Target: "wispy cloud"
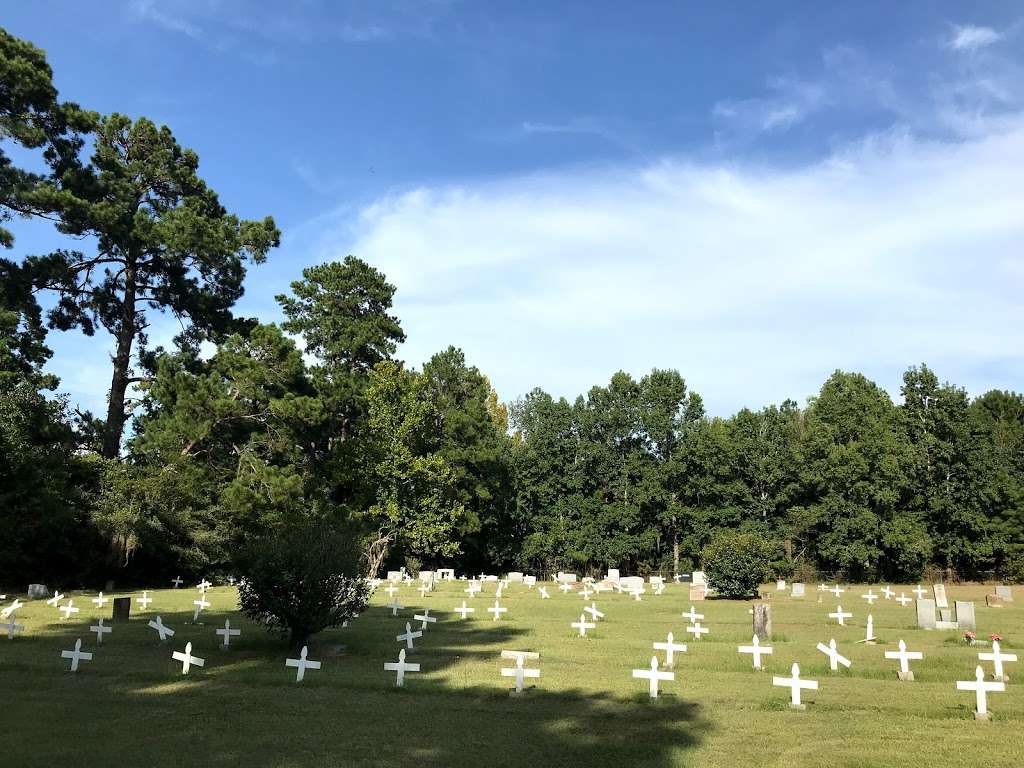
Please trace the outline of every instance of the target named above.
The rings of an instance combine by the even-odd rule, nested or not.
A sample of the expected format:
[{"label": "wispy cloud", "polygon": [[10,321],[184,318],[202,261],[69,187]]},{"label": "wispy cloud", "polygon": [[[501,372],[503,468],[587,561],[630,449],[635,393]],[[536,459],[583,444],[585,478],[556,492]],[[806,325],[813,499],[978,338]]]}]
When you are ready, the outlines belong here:
[{"label": "wispy cloud", "polygon": [[202,39],[202,31],[198,25],[185,18],[169,14],[157,6],[154,0],[132,0],[130,7],[138,19],[153,23],[169,31],[185,35],[196,40]]},{"label": "wispy cloud", "polygon": [[948,48],[959,51],[975,51],[991,45],[999,41],[1003,36],[991,27],[984,26],[964,25],[954,27],[953,35],[948,40]]}]

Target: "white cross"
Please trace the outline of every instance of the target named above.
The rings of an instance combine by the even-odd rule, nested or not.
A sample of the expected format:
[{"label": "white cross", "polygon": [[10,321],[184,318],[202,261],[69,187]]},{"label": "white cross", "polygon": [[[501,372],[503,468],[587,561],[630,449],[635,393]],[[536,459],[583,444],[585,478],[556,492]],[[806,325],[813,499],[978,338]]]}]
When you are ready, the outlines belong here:
[{"label": "white cross", "polygon": [[160,616],[157,616],[156,619],[148,622],[148,627],[155,629],[158,633],[161,641],[165,641],[169,637],[174,636],[174,630],[164,625]]},{"label": "white cross", "polygon": [[193,618],[193,623],[197,622],[199,616],[204,609],[210,607],[211,603],[204,598],[206,597],[202,597],[198,600],[193,601],[193,605],[196,606]]},{"label": "white cross", "polygon": [[216,629],[214,634],[223,636],[223,641],[222,648],[228,648],[230,644],[230,638],[233,636],[240,636],[242,630],[238,629],[232,629],[230,625],[230,620],[226,618],[224,626],[222,629]]},{"label": "white cross", "polygon": [[887,584],[881,590],[886,600],[892,599],[895,593]]},{"label": "white cross", "polygon": [[11,617],[9,623],[5,624],[0,624],[0,629],[4,629],[7,630],[8,639],[13,640],[18,632],[23,632],[25,628],[24,625],[17,624],[15,618]]},{"label": "white cross", "polygon": [[0,618],[6,619],[10,617],[19,609],[24,605],[19,599],[15,598],[12,603],[1,611],[0,612]]},{"label": "white cross", "polygon": [[516,682],[515,689],[518,694],[522,692],[525,678],[540,678],[540,669],[524,668],[524,655],[516,655],[516,666],[513,668],[501,668],[501,677],[515,677]]},{"label": "white cross", "polygon": [[411,625],[408,621],[406,624],[406,632],[396,636],[396,641],[402,641],[406,642],[406,647],[410,650],[414,650],[414,638],[422,637],[422,631],[412,632]]},{"label": "white cross", "polygon": [[583,588],[580,593],[580,594],[584,600],[590,599],[590,598],[593,593],[587,584]]},{"label": "white cross", "polygon": [[82,642],[80,638],[76,640],[75,646],[73,651],[61,651],[61,657],[71,659],[70,672],[77,672],[78,666],[80,660],[88,661],[92,660],[93,654],[88,652],[81,651]]},{"label": "white cross", "polygon": [[303,646],[299,659],[286,658],[286,667],[297,667],[296,682],[301,682],[304,678],[304,673],[307,668],[317,670],[321,669],[321,662],[317,661],[311,661],[307,660],[308,646]]},{"label": "white cross", "polygon": [[641,601],[642,599],[641,595],[647,591],[642,588],[638,588],[631,593],[635,600],[636,601]]},{"label": "white cross", "polygon": [[406,672],[420,672],[420,663],[406,663],[406,650],[401,648],[397,663],[391,662],[385,662],[383,666],[384,671],[393,671],[397,672],[396,687],[403,687],[404,683],[404,676]]},{"label": "white cross", "polygon": [[488,608],[487,611],[493,614],[493,620],[496,621],[500,619],[502,614],[508,611],[508,609],[501,606],[497,599],[496,599],[493,607]]},{"label": "white cross", "polygon": [[879,596],[874,593],[873,590],[869,589],[869,592],[861,595],[861,597],[868,601],[869,605],[873,605],[874,601],[878,599]]},{"label": "white cross", "polygon": [[90,626],[90,631],[91,631],[97,634],[97,644],[102,644],[104,634],[112,633],[112,627],[104,626],[104,619],[100,618],[97,625]]},{"label": "white cross", "polygon": [[204,578],[197,586],[196,588],[205,593],[205,591],[213,584]]},{"label": "white cross", "polygon": [[550,596],[545,586],[539,586],[538,589],[540,595],[542,599],[550,599]]},{"label": "white cross", "polygon": [[405,607],[396,601],[391,601],[393,602],[388,603],[386,607],[392,610],[392,615],[397,616],[399,610],[405,609],[403,608]]},{"label": "white cross", "polygon": [[801,707],[801,689],[814,690],[818,690],[818,682],[811,680],[801,680],[799,676],[799,667],[797,663],[793,663],[790,677],[773,676],[773,686],[788,687],[791,689],[791,707]]},{"label": "white cross", "polygon": [[504,583],[499,583],[496,592],[496,598],[501,598],[503,594],[504,587]]},{"label": "white cross", "polygon": [[437,618],[429,615],[430,609],[424,609],[422,614],[414,614],[413,619],[421,622],[420,630],[426,630],[428,623],[436,623]]},{"label": "white cross", "polygon": [[480,592],[481,590],[480,584],[474,580],[469,582],[469,584],[467,588],[462,591],[466,592],[470,598],[475,597],[476,593]]},{"label": "white cross", "polygon": [[659,597],[665,590],[665,586],[664,582],[658,582],[655,586],[654,594]]},{"label": "white cross", "polygon": [[65,620],[69,619],[72,614],[78,613],[80,609],[73,606],[73,600],[69,599],[68,603],[65,605],[60,607],[59,610],[64,613],[64,618]]},{"label": "white cross", "polygon": [[834,672],[838,670],[838,663],[848,668],[851,666],[850,660],[840,654],[837,649],[834,637],[827,646],[819,642],[816,647],[821,652],[825,654],[829,657],[830,666],[830,670]]},{"label": "white cross", "polygon": [[142,605],[143,610],[148,609],[148,605],[153,601],[148,595],[148,590],[143,592],[143,596],[135,600]]},{"label": "white cross", "polygon": [[835,618],[840,626],[845,626],[845,618],[852,618],[853,614],[849,612],[844,612],[841,606],[837,606],[837,610],[835,612],[828,614],[829,618]]},{"label": "white cross", "polygon": [[389,583],[385,590],[387,593],[389,598],[393,598],[395,594],[399,591],[397,587],[393,584]]},{"label": "white cross", "polygon": [[919,583],[912,592],[916,595],[917,599],[924,599],[924,597],[927,593],[927,591],[921,587]]},{"label": "white cross", "polygon": [[702,627],[698,620],[693,626],[688,626],[686,631],[694,635],[694,640],[699,642],[702,634],[708,634],[710,630],[706,627]]},{"label": "white cross", "polygon": [[751,654],[753,657],[753,669],[758,670],[762,669],[761,658],[762,655],[771,655],[774,649],[770,646],[761,646],[759,638],[755,633],[752,638],[752,644],[748,646],[738,646],[738,652],[745,654]]},{"label": "white cross", "polygon": [[827,590],[826,591],[832,592],[835,597],[837,597],[841,594],[845,592],[845,590],[841,588],[837,583],[834,587]]},{"label": "white cross", "polygon": [[901,639],[898,645],[899,651],[887,651],[884,655],[886,659],[899,659],[901,679],[909,676],[909,660],[922,660],[924,657],[922,652],[915,652],[907,651],[905,642]]},{"label": "white cross", "polygon": [[231,576],[228,577],[228,582],[230,586],[234,586],[236,581],[235,577]]},{"label": "white cross", "polygon": [[182,674],[187,675],[192,665],[203,667],[205,663],[204,659],[191,655],[192,647],[191,642],[186,643],[184,652],[172,652],[172,660],[182,661]]},{"label": "white cross", "polygon": [[420,592],[421,597],[426,597],[425,596],[430,590],[429,586],[425,584],[420,584],[422,585],[418,588],[419,594]]},{"label": "white cross", "polygon": [[564,582],[559,585],[559,589],[564,593],[569,593],[567,592],[572,591],[573,587],[570,583]]},{"label": "white cross", "polygon": [[1018,659],[1016,654],[1006,654],[1001,652],[998,639],[992,642],[992,653],[978,653],[979,660],[984,661],[992,661],[994,665],[994,679],[998,681],[1005,681],[1005,677],[1003,667],[1003,662],[1016,662]]},{"label": "white cross", "polygon": [[691,604],[689,611],[681,614],[682,618],[687,619],[691,624],[699,620],[702,620],[706,617],[702,614],[696,613],[694,608]]},{"label": "white cross", "polygon": [[653,645],[654,650],[665,650],[665,666],[669,667],[674,666],[674,652],[687,652],[687,645],[675,643],[673,633],[669,632],[665,642],[654,642]]},{"label": "white cross", "polygon": [[606,617],[604,613],[597,609],[595,601],[589,606],[584,607],[584,611],[589,614],[592,620],[596,621],[600,619]]},{"label": "white cross", "polygon": [[826,590],[827,589],[827,585],[822,583],[817,586],[817,591],[821,592]]},{"label": "white cross", "polygon": [[647,679],[649,682],[649,693],[651,698],[657,698],[659,685],[659,681],[663,680],[668,681],[674,681],[674,672],[660,672],[658,669],[658,661],[656,656],[652,656],[649,670],[645,669],[634,669],[631,677],[639,679]]},{"label": "white cross", "polygon": [[866,632],[864,643],[871,643],[876,640],[873,629],[873,618],[872,614],[868,614]]},{"label": "white cross", "polygon": [[47,604],[54,607],[58,607],[58,602],[63,599],[64,595],[58,591],[54,593],[54,596],[46,601]]},{"label": "white cross", "polygon": [[912,598],[907,597],[902,591],[899,597],[895,599],[901,604],[901,607],[906,607],[906,605],[912,602]]},{"label": "white cross", "polygon": [[979,715],[987,715],[987,692],[1001,692],[1005,691],[1005,683],[1001,682],[986,682],[984,678],[984,672],[979,664],[976,668],[976,677],[975,681],[956,681],[957,690],[972,690],[976,692],[976,710]]},{"label": "white cross", "polygon": [[100,591],[97,597],[92,599],[92,601],[98,608],[102,608],[105,603],[109,600],[109,598],[105,598],[102,591]]},{"label": "white cross", "polygon": [[471,613],[475,611],[475,609],[467,606],[465,599],[464,599],[461,606],[454,608],[455,612],[459,613],[462,619],[465,619],[468,613]]},{"label": "white cross", "polygon": [[588,629],[596,629],[596,623],[588,622],[586,619],[585,614],[581,614],[578,622],[573,622],[569,625],[573,628],[578,629],[580,637],[585,637]]},{"label": "white cross", "polygon": [[179,576],[174,579],[173,579],[171,583],[173,584],[175,589],[179,588],[180,586],[183,582],[183,581]]}]

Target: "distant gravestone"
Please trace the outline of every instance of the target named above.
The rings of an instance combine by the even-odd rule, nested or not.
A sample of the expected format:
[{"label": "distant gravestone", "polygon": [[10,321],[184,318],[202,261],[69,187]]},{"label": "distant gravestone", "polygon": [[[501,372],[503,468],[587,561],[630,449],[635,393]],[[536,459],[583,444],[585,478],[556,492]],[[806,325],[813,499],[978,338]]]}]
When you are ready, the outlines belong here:
[{"label": "distant gravestone", "polygon": [[1010,586],[1000,585],[995,587],[995,594],[1005,602],[1013,602],[1012,590]]},{"label": "distant gravestone", "polygon": [[618,583],[622,590],[623,591],[631,593],[643,589],[645,585],[644,578],[637,576],[629,576],[625,577],[620,577]]},{"label": "distant gravestone", "polygon": [[971,630],[972,631],[976,630],[975,606],[973,602],[967,601],[954,601],[955,608],[956,620],[959,629]]},{"label": "distant gravestone", "polygon": [[785,580],[779,579],[776,583],[776,591],[785,591],[787,587]]},{"label": "distant gravestone", "polygon": [[772,633],[771,606],[764,604],[755,604],[753,607],[753,631],[755,636],[762,640],[770,640]]},{"label": "distant gravestone", "polygon": [[516,582],[521,583],[524,578],[524,574],[521,572],[510,572],[506,575],[509,582]]},{"label": "distant gravestone", "polygon": [[605,580],[612,582],[618,582],[620,578],[620,573],[619,569],[615,568],[609,568],[605,578]]},{"label": "distant gravestone", "polygon": [[702,586],[695,586],[691,585],[689,589],[689,599],[691,602],[704,601],[706,596],[706,589]]},{"label": "distant gravestone", "polygon": [[920,599],[916,601],[917,624],[919,628],[929,630],[936,628],[936,604],[934,599]]},{"label": "distant gravestone", "polygon": [[1002,608],[1006,606],[1002,598],[995,594],[986,595],[986,603],[987,607],[994,608]]},{"label": "distant gravestone", "polygon": [[792,584],[790,593],[792,598],[803,598],[805,595],[805,590],[806,588],[804,583],[797,582]]},{"label": "distant gravestone", "polygon": [[941,609],[950,607],[949,606],[944,584],[935,584],[933,587],[933,592],[935,604],[937,608]]},{"label": "distant gravestone", "polygon": [[28,599],[41,599],[49,597],[49,591],[45,585],[41,584],[29,584],[27,594]]},{"label": "distant gravestone", "polygon": [[112,580],[108,580],[105,585],[104,591],[110,592],[114,591],[115,587],[115,582]]}]

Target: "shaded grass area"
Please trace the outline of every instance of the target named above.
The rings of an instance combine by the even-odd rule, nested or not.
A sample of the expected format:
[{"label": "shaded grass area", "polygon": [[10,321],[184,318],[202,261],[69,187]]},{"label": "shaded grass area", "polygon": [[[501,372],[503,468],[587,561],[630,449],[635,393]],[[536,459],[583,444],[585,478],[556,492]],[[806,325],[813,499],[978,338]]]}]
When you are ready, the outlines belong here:
[{"label": "shaded grass area", "polygon": [[[760,674],[735,649],[751,638],[750,603],[712,600],[699,605],[712,634],[692,643],[678,614],[689,607],[685,588],[670,586],[664,595],[636,602],[626,596],[603,594],[594,598],[607,616],[590,638],[577,638],[569,626],[585,604],[578,595],[553,592],[549,601],[522,586],[511,585],[501,603],[510,609],[504,621],[489,621],[494,587],[469,602],[477,611],[464,622],[452,610],[465,596],[456,582],[422,598],[410,585],[397,596],[407,608],[392,618],[381,590],[368,610],[348,627],[324,632],[310,648],[310,657],[325,662],[299,686],[284,665],[288,645],[236,613],[236,591],[222,586],[208,592],[212,607],[198,627],[190,624],[195,589],[151,591],[153,606],[120,625],[97,647],[88,626],[111,609],[96,609],[86,593],[70,595],[83,612],[68,622],[41,601],[30,603],[17,614],[28,631],[13,641],[0,637],[0,686],[7,703],[0,718],[5,764],[143,765],[378,766],[737,766],[748,765],[815,766],[962,765],[965,760],[996,766],[1016,764],[1024,750],[1024,689],[1011,682],[1007,693],[992,695],[993,724],[974,723],[972,695],[955,692],[955,680],[972,678],[977,651],[955,640],[960,634],[916,630],[914,609],[889,602],[872,607],[879,645],[860,645],[868,610],[855,587],[839,601],[856,615],[848,627],[838,627],[825,617],[837,604],[831,595],[773,601],[774,651]],[[1019,606],[986,610],[980,585],[951,587],[950,598],[976,600],[980,639],[998,631],[1007,650],[1023,645],[1024,613]],[[690,649],[676,658],[676,681],[664,684],[662,698],[648,700],[645,681],[631,679],[631,670],[648,664],[654,642],[670,631]],[[381,664],[396,659],[400,644],[394,640],[416,609],[426,606],[441,620],[427,630],[409,659],[423,665],[399,690]],[[521,698],[509,697],[510,680],[499,676],[502,648],[540,651],[542,676]],[[789,711],[787,690],[772,687],[771,674],[784,674],[795,660],[822,688],[805,696],[807,712]],[[893,663],[882,656],[902,638],[927,658],[913,665],[918,682],[899,683]],[[854,668],[833,675],[815,645],[834,637]],[[190,641],[207,665],[184,678],[170,654]],[[96,656],[73,675],[60,655],[78,636]],[[225,652],[213,631],[227,618],[243,632]],[[158,613],[177,634],[164,644],[145,623]]]}]

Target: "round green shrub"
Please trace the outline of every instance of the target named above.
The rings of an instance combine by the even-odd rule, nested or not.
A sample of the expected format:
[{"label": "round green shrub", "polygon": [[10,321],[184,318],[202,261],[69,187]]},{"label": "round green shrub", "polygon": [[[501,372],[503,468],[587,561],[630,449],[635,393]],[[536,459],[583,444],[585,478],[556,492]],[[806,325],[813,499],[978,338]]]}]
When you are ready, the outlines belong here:
[{"label": "round green shrub", "polygon": [[770,564],[773,551],[772,545],[761,535],[754,533],[722,533],[706,546],[702,553],[702,561],[709,585],[721,596],[733,598],[744,598],[756,596],[758,587],[767,580],[770,574]]}]

